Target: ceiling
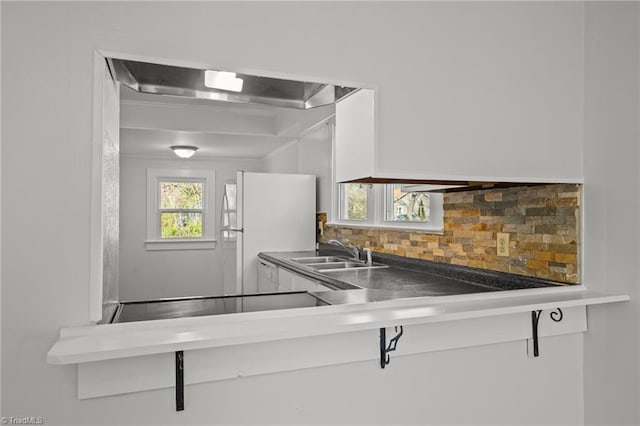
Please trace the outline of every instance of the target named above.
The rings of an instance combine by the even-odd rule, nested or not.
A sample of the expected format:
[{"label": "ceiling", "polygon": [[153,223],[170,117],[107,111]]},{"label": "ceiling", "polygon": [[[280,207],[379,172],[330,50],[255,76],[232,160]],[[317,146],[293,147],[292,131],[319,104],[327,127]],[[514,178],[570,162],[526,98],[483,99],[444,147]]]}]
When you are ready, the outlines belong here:
[{"label": "ceiling", "polygon": [[288,108],[307,109],[332,104],[354,92],[357,88],[324,83],[294,80],[216,70],[211,70],[129,60],[114,58],[107,58],[109,69],[116,80],[140,93],[161,94],[201,99],[269,105]]},{"label": "ceiling", "polygon": [[199,148],[193,159],[239,158],[244,159],[260,159],[295,139],[308,128],[332,116],[336,110],[334,104],[308,109],[295,109],[257,104],[237,103],[163,95],[139,93],[121,84],[120,145],[121,156],[128,156],[167,159],[176,158],[169,148],[172,145],[193,145]]}]

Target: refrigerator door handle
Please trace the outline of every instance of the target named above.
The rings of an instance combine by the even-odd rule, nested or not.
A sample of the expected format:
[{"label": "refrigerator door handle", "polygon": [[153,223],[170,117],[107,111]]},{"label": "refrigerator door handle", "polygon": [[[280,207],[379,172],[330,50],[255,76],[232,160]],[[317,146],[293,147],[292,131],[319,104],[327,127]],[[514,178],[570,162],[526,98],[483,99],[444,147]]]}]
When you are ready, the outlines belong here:
[{"label": "refrigerator door handle", "polygon": [[[229,198],[226,189],[223,194],[220,218],[220,223],[221,225],[225,223],[231,223],[229,210]],[[219,226],[219,232],[221,233],[226,231],[229,232],[243,232],[243,228],[235,228],[228,225],[227,226]]]},{"label": "refrigerator door handle", "polygon": [[243,228],[235,228],[227,227],[223,227],[219,229],[222,231],[240,232],[242,232],[244,231]]}]

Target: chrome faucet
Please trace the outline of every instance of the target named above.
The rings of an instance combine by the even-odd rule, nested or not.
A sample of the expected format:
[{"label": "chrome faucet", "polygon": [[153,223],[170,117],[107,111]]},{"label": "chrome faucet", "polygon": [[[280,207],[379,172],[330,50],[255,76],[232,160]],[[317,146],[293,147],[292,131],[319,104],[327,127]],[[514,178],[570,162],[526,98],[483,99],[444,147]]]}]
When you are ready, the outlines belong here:
[{"label": "chrome faucet", "polygon": [[352,242],[348,240],[344,240],[344,243],[340,241],[333,239],[327,243],[339,246],[352,253],[353,257],[357,260],[360,261],[360,251],[357,245],[353,244]]},{"label": "chrome faucet", "polygon": [[363,248],[363,252],[366,256],[366,264],[367,266],[371,266],[373,264],[372,259],[372,250],[369,248]]}]

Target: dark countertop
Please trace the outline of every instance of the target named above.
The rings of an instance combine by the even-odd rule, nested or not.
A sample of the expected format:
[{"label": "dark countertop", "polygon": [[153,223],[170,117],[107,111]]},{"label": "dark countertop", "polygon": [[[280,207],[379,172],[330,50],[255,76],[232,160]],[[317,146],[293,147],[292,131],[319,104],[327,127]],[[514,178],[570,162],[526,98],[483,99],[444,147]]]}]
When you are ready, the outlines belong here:
[{"label": "dark countertop", "polygon": [[291,271],[322,283],[336,290],[311,293],[316,297],[328,304],[352,304],[412,297],[441,296],[555,286],[553,282],[511,274],[443,264],[421,260],[402,258],[395,256],[374,254],[374,261],[388,265],[390,268],[368,269],[358,269],[339,271],[328,271],[321,273],[292,260],[292,258],[330,255],[343,255],[345,254],[322,250],[318,251],[260,253],[259,257]]}]

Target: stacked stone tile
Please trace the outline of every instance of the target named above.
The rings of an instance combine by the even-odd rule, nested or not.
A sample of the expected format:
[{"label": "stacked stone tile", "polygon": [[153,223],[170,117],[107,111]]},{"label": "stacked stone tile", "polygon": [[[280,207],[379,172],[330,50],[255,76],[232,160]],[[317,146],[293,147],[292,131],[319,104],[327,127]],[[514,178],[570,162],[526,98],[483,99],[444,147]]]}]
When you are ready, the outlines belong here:
[{"label": "stacked stone tile", "polygon": [[[319,240],[325,242],[331,239],[349,239],[359,246],[368,247],[377,252],[531,276],[570,284],[579,283],[579,231],[580,186],[573,184],[555,184],[548,185],[481,190],[444,194],[444,232],[440,235],[416,231],[400,231],[385,229],[367,229],[351,227],[325,225],[324,234]],[[509,257],[497,256],[497,233],[509,233]],[[320,214],[319,219],[326,221],[326,215]]]}]

